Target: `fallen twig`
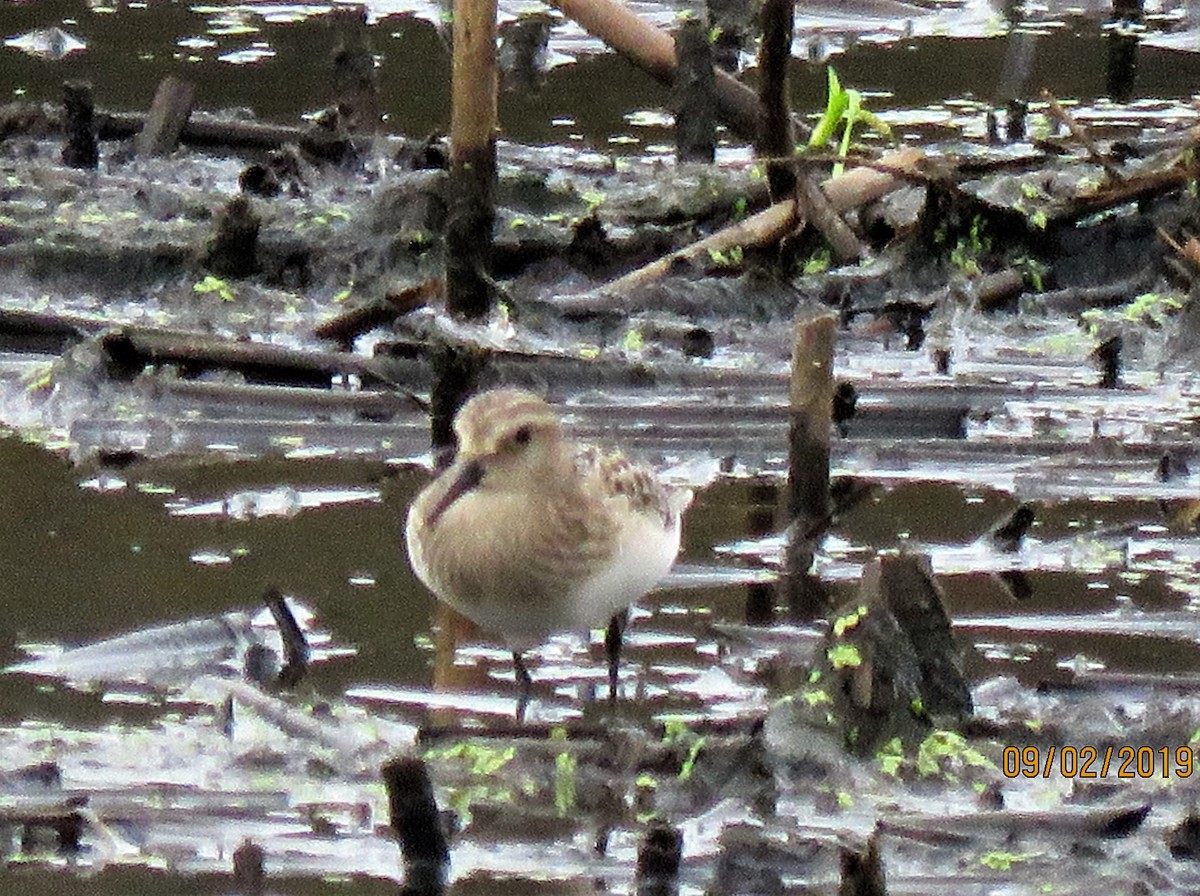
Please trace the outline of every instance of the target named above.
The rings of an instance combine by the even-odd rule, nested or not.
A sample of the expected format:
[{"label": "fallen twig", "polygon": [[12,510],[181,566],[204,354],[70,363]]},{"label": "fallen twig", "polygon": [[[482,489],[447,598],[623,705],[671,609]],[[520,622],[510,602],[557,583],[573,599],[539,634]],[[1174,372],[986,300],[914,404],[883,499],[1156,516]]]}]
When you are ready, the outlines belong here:
[{"label": "fallen twig", "polygon": [[390,292],[372,302],[353,308],[322,323],[313,330],[315,338],[332,340],[347,348],[357,336],[390,323],[399,317],[427,304],[444,292],[444,282],[439,278],[431,278],[396,292]]},{"label": "fallen twig", "polygon": [[[670,84],[673,80],[676,60],[673,39],[665,32],[646,23],[627,7],[612,0],[552,0],[551,4],[588,31],[625,56],[658,80]],[[727,72],[717,69],[716,73],[715,96],[721,117],[731,129],[745,139],[755,139],[759,133],[762,115],[756,93]]]},{"label": "fallen twig", "polygon": [[[797,213],[796,200],[788,199],[676,252],[629,273],[589,293],[555,299],[554,306],[565,313],[620,309],[628,306],[627,294],[643,284],[668,274],[675,265],[706,257],[708,253],[726,251],[735,246],[747,247],[768,244],[783,237],[793,226]],[[833,209],[840,213],[882,196],[902,185],[924,156],[923,150],[911,148],[886,155],[875,163],[858,167],[838,177],[829,179],[820,185]]]},{"label": "fallen twig", "polygon": [[867,253],[867,249],[843,219],[813,175],[804,173],[796,180],[797,198],[802,216],[820,232],[833,251],[835,257],[842,263],[861,260]]},{"label": "fallen twig", "polygon": [[1147,267],[1128,278],[1103,285],[1070,287],[1041,293],[1036,296],[1037,303],[1046,310],[1065,313],[1077,313],[1094,308],[1110,308],[1123,304],[1151,287],[1155,280],[1155,272],[1151,267]]},{"label": "fallen twig", "polygon": [[1100,164],[1113,182],[1118,183],[1124,182],[1125,178],[1116,166],[1099,148],[1085,127],[1081,124],[1062,106],[1048,89],[1043,89],[1042,97],[1048,104],[1051,114],[1066,125],[1073,137],[1083,145],[1092,161]]}]

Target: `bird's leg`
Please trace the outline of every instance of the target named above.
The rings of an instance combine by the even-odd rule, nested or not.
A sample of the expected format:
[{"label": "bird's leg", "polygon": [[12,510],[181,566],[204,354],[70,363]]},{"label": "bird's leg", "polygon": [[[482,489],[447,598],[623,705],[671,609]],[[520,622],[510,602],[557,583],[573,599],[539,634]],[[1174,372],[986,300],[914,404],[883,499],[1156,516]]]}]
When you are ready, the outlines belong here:
[{"label": "bird's leg", "polygon": [[605,635],[605,645],[608,664],[610,691],[609,696],[610,702],[615,704],[617,697],[620,654],[623,632],[627,622],[627,611],[623,610],[614,614],[610,620]]},{"label": "bird's leg", "polygon": [[513,651],[512,655],[516,680],[519,688],[519,693],[516,717],[518,723],[523,722],[525,713],[529,700],[532,683],[532,679],[524,663],[522,655],[519,651]]}]

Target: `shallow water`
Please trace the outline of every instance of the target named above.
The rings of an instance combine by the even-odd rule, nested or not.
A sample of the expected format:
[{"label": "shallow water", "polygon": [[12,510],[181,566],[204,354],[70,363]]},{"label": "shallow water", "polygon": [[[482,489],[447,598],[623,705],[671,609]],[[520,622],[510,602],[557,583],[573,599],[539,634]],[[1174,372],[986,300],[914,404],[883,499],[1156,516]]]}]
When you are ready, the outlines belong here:
[{"label": "shallow water", "polygon": [[[1086,108],[1082,118],[1115,126],[1196,119],[1191,99],[1200,68],[1200,40],[1184,5],[1168,2],[1150,6],[1144,24],[1114,29],[1106,24],[1107,4],[1048,4],[1030,8],[977,2],[937,4],[932,9],[882,2],[860,4],[847,15],[844,5],[802,4],[798,7],[791,103],[798,114],[814,119],[824,105],[827,61],[838,68],[843,84],[862,90],[868,107],[890,121],[899,136],[981,136],[985,128],[984,113],[1014,97],[1037,101],[1043,87]],[[147,109],[158,80],[171,73],[195,82],[199,108],[247,108],[263,119],[291,122],[326,107],[333,99],[329,61],[336,40],[327,24],[329,4],[260,3],[200,5],[154,2],[109,5],[73,0],[0,6],[0,35],[12,39],[40,28],[59,27],[86,43],[86,49],[55,61],[37,58],[13,46],[0,46],[0,60],[11,97],[58,102],[64,79],[90,79],[99,107],[123,110]],[[505,138],[526,144],[565,143],[619,154],[670,153],[669,92],[559,16],[550,41],[550,69],[540,90],[506,89],[501,96],[500,117]],[[387,130],[420,138],[448,126],[449,54],[438,29],[443,15],[436,3],[369,4],[371,49],[377,55]],[[668,28],[681,10],[697,11],[693,4],[639,3],[634,9],[649,21]],[[501,3],[501,22],[528,10],[524,5]]]}]

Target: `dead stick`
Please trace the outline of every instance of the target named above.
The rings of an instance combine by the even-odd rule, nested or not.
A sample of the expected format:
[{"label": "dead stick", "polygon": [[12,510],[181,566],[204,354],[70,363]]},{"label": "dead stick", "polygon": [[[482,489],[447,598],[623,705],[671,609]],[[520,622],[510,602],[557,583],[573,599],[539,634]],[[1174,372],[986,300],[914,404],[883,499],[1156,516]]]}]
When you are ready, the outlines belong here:
[{"label": "dead stick", "polygon": [[793,325],[793,349],[790,388],[790,416],[788,483],[788,508],[790,518],[802,521],[801,530],[807,530],[813,521],[825,519],[830,509],[829,480],[831,421],[834,388],[833,363],[837,324],[836,315],[823,312],[799,317]]},{"label": "dead stick", "polygon": [[813,174],[804,173],[796,181],[797,199],[807,221],[820,231],[840,262],[858,261],[867,255],[867,249],[833,206]]},{"label": "dead stick", "polygon": [[[676,59],[673,40],[669,35],[642,20],[625,6],[613,0],[550,0],[550,4],[661,82],[668,84],[672,82]],[[744,139],[755,140],[760,130],[761,114],[758,99],[753,90],[742,84],[728,73],[718,69],[716,73],[715,93],[721,118],[728,127]]]},{"label": "dead stick", "polygon": [[[705,257],[710,252],[726,251],[735,246],[745,247],[769,244],[785,235],[794,224],[797,213],[795,199],[788,199],[672,254],[633,271],[591,293],[561,298],[555,302],[555,307],[564,312],[598,310],[603,306],[620,305],[629,292],[651,280],[664,276],[677,264]],[[838,177],[826,180],[821,186],[831,206],[840,213],[882,196],[904,184],[900,171],[912,170],[925,155],[920,149],[910,148],[886,155],[873,166],[856,168]]]},{"label": "dead stick", "polygon": [[384,765],[381,772],[388,795],[390,823],[400,843],[405,867],[406,893],[430,894],[443,892],[449,857],[449,851],[441,826],[441,821],[430,778],[424,762],[413,757],[400,757]]},{"label": "dead stick", "polygon": [[1110,178],[1115,182],[1120,183],[1124,181],[1124,177],[1113,163],[1102,153],[1086,128],[1081,124],[1062,106],[1048,89],[1043,89],[1042,97],[1048,104],[1051,114],[1066,125],[1074,138],[1084,146],[1092,160],[1102,166]]},{"label": "dead stick", "polygon": [[[788,101],[789,92],[788,73],[794,29],[794,0],[764,0],[761,15],[763,33],[759,53],[760,86],[759,95],[763,110],[763,128],[755,139],[755,151],[760,156],[791,157],[794,147]],[[779,162],[767,163],[767,178],[772,200],[776,201],[795,192],[797,172],[791,165]]]},{"label": "dead stick", "polygon": [[374,301],[351,309],[319,324],[312,332],[316,338],[333,340],[348,347],[355,338],[377,327],[385,326],[401,316],[426,305],[444,292],[444,283],[441,278],[430,278],[397,291],[387,293]]}]

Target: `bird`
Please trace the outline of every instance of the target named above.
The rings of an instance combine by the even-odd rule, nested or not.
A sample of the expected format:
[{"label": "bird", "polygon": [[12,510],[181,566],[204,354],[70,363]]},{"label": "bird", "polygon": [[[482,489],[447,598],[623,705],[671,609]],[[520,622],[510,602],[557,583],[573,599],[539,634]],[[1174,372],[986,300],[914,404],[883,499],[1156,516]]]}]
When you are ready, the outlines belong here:
[{"label": "bird", "polygon": [[522,719],[532,682],[521,655],[559,631],[597,628],[607,622],[610,699],[615,699],[621,634],[627,608],[653,588],[671,569],[680,548],[683,515],[691,500],[691,490],[660,483],[654,472],[618,451],[576,441],[566,433],[558,412],[542,397],[523,389],[499,388],[478,393],[461,406],[453,422],[458,447],[453,462],[421,490],[409,507],[405,529],[409,562],[418,579],[439,599],[480,627],[502,637],[511,651],[521,692],[517,714]]}]

